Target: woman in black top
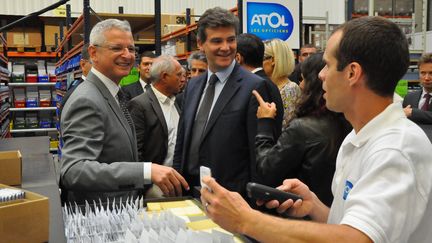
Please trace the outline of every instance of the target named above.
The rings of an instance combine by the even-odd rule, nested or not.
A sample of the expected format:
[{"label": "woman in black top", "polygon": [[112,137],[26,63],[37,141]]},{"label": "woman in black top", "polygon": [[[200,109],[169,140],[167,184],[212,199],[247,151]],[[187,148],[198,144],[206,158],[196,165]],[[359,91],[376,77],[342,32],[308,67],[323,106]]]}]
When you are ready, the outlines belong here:
[{"label": "woman in black top", "polygon": [[334,172],[337,153],[342,141],[351,129],[349,123],[344,119],[343,115],[329,111],[325,106],[323,95],[322,82],[317,76],[325,64],[322,59],[322,52],[311,56],[300,65],[304,84],[304,88],[299,102],[296,107],[296,116],[282,132],[278,140],[274,140],[272,131],[274,124],[272,117],[264,117],[257,111],[258,123],[258,129],[256,139],[257,172],[263,183],[272,186],[279,186],[285,178],[298,178],[308,186],[326,205],[330,206],[332,201],[331,185]]}]

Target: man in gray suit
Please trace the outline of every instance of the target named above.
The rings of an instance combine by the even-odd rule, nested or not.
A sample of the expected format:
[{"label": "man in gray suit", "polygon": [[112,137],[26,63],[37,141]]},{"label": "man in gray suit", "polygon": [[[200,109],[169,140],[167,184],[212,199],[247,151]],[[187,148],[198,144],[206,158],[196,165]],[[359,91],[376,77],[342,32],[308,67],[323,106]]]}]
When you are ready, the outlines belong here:
[{"label": "man in gray suit", "polygon": [[67,190],[67,200],[82,203],[86,200],[88,201],[111,198],[123,198],[140,196],[145,184],[154,183],[160,187],[164,194],[172,196],[181,194],[182,186],[188,190],[188,185],[181,175],[171,168],[154,163],[148,163],[138,162],[138,158],[135,129],[126,107],[124,94],[120,92],[118,84],[121,78],[127,75],[134,64],[135,48],[129,22],[113,19],[107,19],[96,24],[90,34],[90,42],[89,51],[93,66],[87,77],[86,82],[82,83],[70,97],[63,110],[61,121],[62,134],[64,141],[62,152],[60,176],[62,187]]},{"label": "man in gray suit", "polygon": [[432,98],[431,100],[432,92],[432,53],[425,53],[419,60],[418,65],[420,80],[422,88],[421,90],[417,90],[409,93],[405,97],[403,101],[403,105],[406,116],[410,119],[418,124],[432,124]]},{"label": "man in gray suit", "polygon": [[[173,156],[176,140],[179,117],[179,107],[176,103],[176,95],[180,89],[180,81],[183,71],[179,62],[172,57],[167,55],[163,55],[155,59],[150,71],[150,78],[152,85],[147,91],[131,100],[128,106],[136,128],[138,147],[138,153],[140,161],[157,161],[162,163],[163,165],[172,167]],[[160,191],[157,187],[153,187],[152,194],[147,194],[148,197],[158,197],[162,196]]]}]

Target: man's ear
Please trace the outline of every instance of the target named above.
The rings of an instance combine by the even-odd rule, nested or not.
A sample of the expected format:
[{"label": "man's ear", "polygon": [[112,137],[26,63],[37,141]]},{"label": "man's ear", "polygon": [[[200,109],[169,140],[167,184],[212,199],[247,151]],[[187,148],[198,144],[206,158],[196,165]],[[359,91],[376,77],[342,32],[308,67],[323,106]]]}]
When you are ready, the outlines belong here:
[{"label": "man's ear", "polygon": [[201,40],[199,39],[197,39],[197,45],[199,50],[202,51],[203,51],[203,49],[202,44],[203,44]]},{"label": "man's ear", "polygon": [[238,63],[241,64],[243,63],[243,56],[242,58],[241,54],[237,53],[236,54],[235,58]]},{"label": "man's ear", "polygon": [[357,62],[353,62],[349,64],[348,65],[346,68],[346,73],[348,81],[349,79],[349,84],[352,85],[356,84],[360,81],[364,74],[362,66]]},{"label": "man's ear", "polygon": [[97,51],[95,46],[91,45],[88,47],[89,57],[90,55],[90,59],[94,65],[95,62],[96,64],[97,62],[97,54],[96,56]]}]

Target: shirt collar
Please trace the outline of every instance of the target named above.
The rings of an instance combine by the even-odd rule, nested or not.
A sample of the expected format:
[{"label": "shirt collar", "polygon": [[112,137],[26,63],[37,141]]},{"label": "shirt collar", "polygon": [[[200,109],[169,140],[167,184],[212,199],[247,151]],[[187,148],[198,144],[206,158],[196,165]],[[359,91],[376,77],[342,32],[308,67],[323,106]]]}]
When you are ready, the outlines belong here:
[{"label": "shirt collar", "polygon": [[258,67],[253,70],[251,72],[255,74],[257,72],[263,69],[262,67]]},{"label": "shirt collar", "polygon": [[406,118],[405,114],[400,103],[391,103],[386,109],[376,116],[371,120],[356,134],[354,130],[348,135],[344,143],[344,144],[349,143],[356,147],[360,147],[364,144],[371,138],[376,135],[380,133],[383,128],[388,128],[390,124],[396,124],[398,120],[402,118]]},{"label": "shirt collar", "polygon": [[[226,68],[215,73],[221,83],[224,84],[227,80],[232,72],[234,68],[236,63],[234,59],[233,62]],[[208,82],[213,73],[209,68],[208,71],[207,82]]]},{"label": "shirt collar", "polygon": [[171,97],[171,98],[165,95],[159,91],[158,91],[152,84],[151,87],[156,97],[160,103],[165,104],[169,104],[174,103],[175,99],[175,96]]},{"label": "shirt collar", "polygon": [[[426,93],[427,95],[428,91],[427,93],[426,91],[423,87],[421,97],[422,99]],[[428,94],[432,95],[432,93],[430,93]]]},{"label": "shirt collar", "polygon": [[116,96],[120,88],[115,82],[111,80],[96,69],[92,67],[91,71],[98,77],[107,88],[113,97],[117,97]]}]

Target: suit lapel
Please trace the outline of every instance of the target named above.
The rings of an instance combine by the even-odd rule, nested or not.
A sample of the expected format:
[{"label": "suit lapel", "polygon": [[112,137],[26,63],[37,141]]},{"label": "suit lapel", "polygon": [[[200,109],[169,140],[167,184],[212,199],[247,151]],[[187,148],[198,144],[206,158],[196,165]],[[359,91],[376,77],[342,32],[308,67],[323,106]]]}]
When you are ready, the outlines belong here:
[{"label": "suit lapel", "polygon": [[421,95],[423,90],[419,90],[415,95],[414,104],[415,102],[414,106],[411,107],[415,108],[419,108],[420,110],[419,105],[420,99],[422,98]]},{"label": "suit lapel", "polygon": [[138,81],[135,86],[136,86],[134,89],[135,93],[135,97],[143,93],[144,91],[143,89],[140,81]]},{"label": "suit lapel", "polygon": [[108,104],[117,118],[120,122],[127,133],[132,146],[132,150],[134,151],[134,157],[137,158],[137,154],[135,154],[135,149],[136,145],[135,140],[136,140],[135,135],[135,131],[132,131],[126,119],[117,102],[113,96],[111,94],[108,89],[102,82],[98,77],[91,72],[90,71],[86,80],[94,84],[99,90],[102,95],[107,101]]},{"label": "suit lapel", "polygon": [[160,106],[159,102],[152,89],[147,89],[146,94],[147,94],[151,105],[155,113],[159,120],[162,125],[165,135],[168,135],[168,131],[166,121],[162,110]]},{"label": "suit lapel", "polygon": [[241,77],[239,68],[239,64],[236,64],[236,65],[221,92],[216,102],[210,115],[210,117],[203,136],[202,138],[203,140],[214,125],[216,121],[222,112],[225,106],[229,103],[231,99],[241,86]]},{"label": "suit lapel", "polygon": [[182,116],[183,116],[185,127],[185,144],[189,144],[189,139],[191,138],[192,126],[193,126],[199,103],[205,87],[207,78],[207,73],[206,75],[202,75],[197,78],[197,80],[191,80],[188,85],[187,90],[187,94],[185,92],[184,101],[188,103],[184,103],[183,112]]}]

